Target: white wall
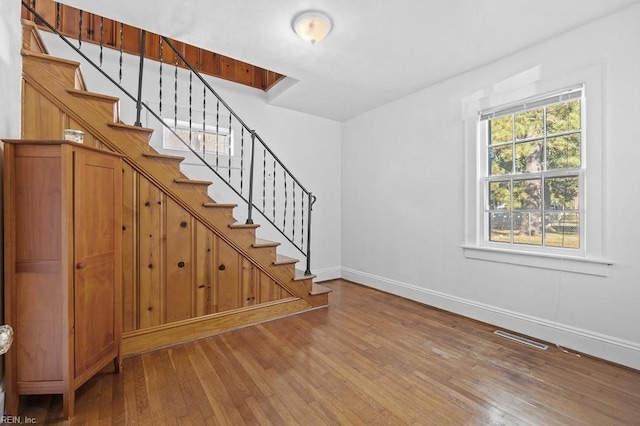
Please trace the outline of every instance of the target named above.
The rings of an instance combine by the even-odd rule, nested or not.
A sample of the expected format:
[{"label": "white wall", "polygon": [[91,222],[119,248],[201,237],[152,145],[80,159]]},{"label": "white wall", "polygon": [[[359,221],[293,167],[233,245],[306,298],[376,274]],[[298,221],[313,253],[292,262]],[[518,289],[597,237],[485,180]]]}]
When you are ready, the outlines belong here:
[{"label": "white wall", "polygon": [[[0,139],[16,139],[20,137],[21,121],[21,58],[20,54],[21,40],[20,13],[21,7],[19,2],[3,1],[0,5],[0,93],[2,100],[0,104]],[[4,413],[4,355],[0,363],[0,413]],[[0,293],[0,318],[3,318],[3,295]],[[0,143],[0,181],[2,174],[2,143]],[[0,276],[0,288],[3,288],[2,281],[4,277]],[[2,201],[0,197],[0,218],[2,210]],[[4,237],[0,226],[0,241]],[[2,247],[0,247],[0,257],[2,257]]]},{"label": "white wall", "polygon": [[[637,189],[637,159],[640,155],[640,84],[640,5],[636,6],[552,39],[349,120],[344,124],[342,154],[342,255],[343,277],[603,358],[640,369],[640,228],[635,224],[640,205]],[[608,278],[469,259],[465,258],[461,245],[465,242],[465,142],[463,108],[464,100],[490,88],[495,87],[527,70],[538,70],[540,78],[556,78],[567,71],[578,72],[595,67],[602,69],[605,166],[605,245],[607,258],[613,259]]]},{"label": "white wall", "polygon": [[0,106],[0,137],[5,139],[12,138],[20,138],[20,107],[21,73],[21,58],[20,54],[21,40],[20,12],[21,8],[20,2],[1,2],[0,7],[0,77],[0,92],[2,99]]},{"label": "white wall", "polygon": [[[303,185],[317,197],[312,216],[312,272],[318,276],[317,280],[335,279],[340,276],[340,154],[341,123],[268,105],[265,92],[212,77],[207,77],[208,82],[243,120],[255,130]],[[116,96],[121,99],[120,114],[122,120],[130,125],[135,122],[135,104],[87,64],[82,64],[82,71],[90,91]],[[239,202],[227,197],[234,195],[217,183],[211,171],[203,167],[186,165],[182,172],[195,179],[213,180],[215,184],[210,187],[210,192],[217,202]],[[146,103],[157,105],[159,101],[159,81],[158,62],[146,61],[144,76],[143,99]],[[301,254],[293,248],[256,213],[253,220],[261,225],[257,233],[260,238],[283,242],[278,252],[301,260]],[[165,65],[163,72],[163,109],[169,117],[173,118],[174,80],[173,67]],[[123,85],[136,96],[139,60],[125,54],[123,70]],[[189,83],[185,73],[180,69],[178,80],[178,119],[188,120]],[[57,36],[42,34],[45,44],[52,55],[78,60],[71,49],[60,42]],[[119,56],[117,51],[104,49],[104,69],[117,79]],[[200,120],[202,113],[202,87],[194,84],[192,96],[193,120]],[[150,116],[143,114],[141,122],[145,126],[155,128],[153,146],[160,144],[161,129]],[[100,57],[97,47],[83,43],[83,52],[96,61]],[[207,95],[207,112],[215,115],[215,104],[212,95]],[[240,205],[233,213],[240,222],[246,219],[245,210]],[[304,270],[305,264],[301,261],[296,268]],[[225,116],[219,125],[223,126],[229,121]],[[170,152],[177,155],[185,155],[185,152]],[[247,133],[246,138],[248,144],[251,138]],[[213,123],[210,116],[206,123]],[[236,139],[240,136],[236,130]]]}]

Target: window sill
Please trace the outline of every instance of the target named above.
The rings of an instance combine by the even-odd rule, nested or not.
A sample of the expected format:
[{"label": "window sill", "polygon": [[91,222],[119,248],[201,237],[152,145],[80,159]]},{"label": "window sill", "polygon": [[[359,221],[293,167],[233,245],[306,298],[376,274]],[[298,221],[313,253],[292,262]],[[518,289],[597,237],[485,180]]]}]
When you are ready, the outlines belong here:
[{"label": "window sill", "polygon": [[466,258],[480,260],[504,263],[537,268],[548,269],[568,272],[606,277],[610,275],[610,267],[614,263],[608,259],[579,257],[529,252],[524,252],[495,248],[467,245],[463,245],[464,254]]}]

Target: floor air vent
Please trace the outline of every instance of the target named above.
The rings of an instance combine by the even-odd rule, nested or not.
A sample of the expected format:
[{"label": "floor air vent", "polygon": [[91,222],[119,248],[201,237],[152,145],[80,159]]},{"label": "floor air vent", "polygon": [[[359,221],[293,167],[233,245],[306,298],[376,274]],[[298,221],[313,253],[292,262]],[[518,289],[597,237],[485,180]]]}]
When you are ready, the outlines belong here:
[{"label": "floor air vent", "polygon": [[548,350],[548,345],[543,344],[523,337],[519,336],[500,330],[495,330],[494,334],[530,346],[543,350]]}]

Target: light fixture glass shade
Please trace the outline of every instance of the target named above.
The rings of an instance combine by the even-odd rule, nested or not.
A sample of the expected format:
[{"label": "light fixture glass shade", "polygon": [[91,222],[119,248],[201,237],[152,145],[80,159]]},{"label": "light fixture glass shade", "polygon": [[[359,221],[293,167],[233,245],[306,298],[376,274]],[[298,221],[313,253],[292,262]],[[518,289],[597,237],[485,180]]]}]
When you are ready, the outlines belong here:
[{"label": "light fixture glass shade", "polygon": [[328,16],[320,12],[312,11],[308,11],[300,14],[295,17],[292,23],[293,30],[304,40],[311,44],[315,44],[323,40],[328,35],[332,28],[332,21]]}]

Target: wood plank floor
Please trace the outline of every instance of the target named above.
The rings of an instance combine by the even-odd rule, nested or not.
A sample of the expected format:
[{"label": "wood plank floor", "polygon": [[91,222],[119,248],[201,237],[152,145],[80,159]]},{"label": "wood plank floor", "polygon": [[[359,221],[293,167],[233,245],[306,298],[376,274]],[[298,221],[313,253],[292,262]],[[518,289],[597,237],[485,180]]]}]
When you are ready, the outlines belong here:
[{"label": "wood plank floor", "polygon": [[[171,348],[125,358],[123,372],[117,376],[106,369],[77,390],[76,415],[68,424],[139,425],[244,425],[343,425],[356,424],[393,425],[640,425],[640,372],[587,357],[567,354],[554,347],[543,351],[493,335],[494,327],[347,282],[338,280],[325,284],[332,289],[330,307],[274,321]],[[62,401],[59,396],[29,396],[21,398],[20,415],[33,417],[40,424],[61,424]]]}]

